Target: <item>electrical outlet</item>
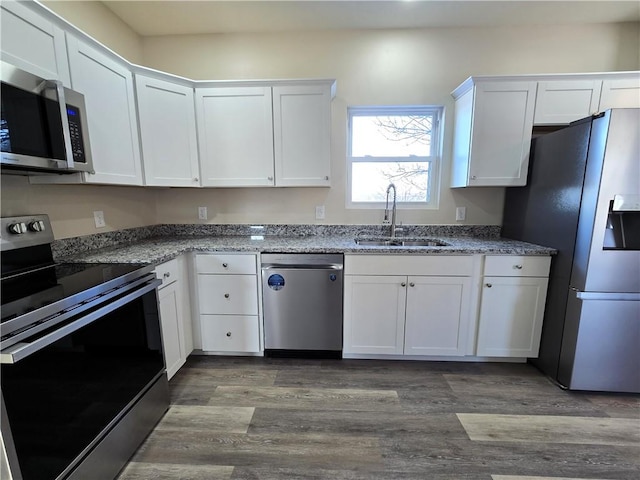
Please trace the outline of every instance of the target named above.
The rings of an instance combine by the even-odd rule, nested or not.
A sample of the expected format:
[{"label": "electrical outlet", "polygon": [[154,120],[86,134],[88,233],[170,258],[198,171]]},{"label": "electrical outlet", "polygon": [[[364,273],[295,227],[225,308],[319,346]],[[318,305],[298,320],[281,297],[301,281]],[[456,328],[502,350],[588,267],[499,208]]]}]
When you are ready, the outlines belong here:
[{"label": "electrical outlet", "polygon": [[207,207],[201,206],[202,207],[198,207],[198,218],[201,220],[207,220],[208,217],[207,212]]},{"label": "electrical outlet", "polygon": [[325,205],[315,206],[315,218],[318,220],[324,220],[325,218]]},{"label": "electrical outlet", "polygon": [[104,213],[103,211],[94,211],[93,214],[94,216],[94,220],[96,228],[101,228],[106,226],[105,220]]},{"label": "electrical outlet", "polygon": [[457,207],[456,210],[456,221],[464,221],[466,218],[466,207]]}]

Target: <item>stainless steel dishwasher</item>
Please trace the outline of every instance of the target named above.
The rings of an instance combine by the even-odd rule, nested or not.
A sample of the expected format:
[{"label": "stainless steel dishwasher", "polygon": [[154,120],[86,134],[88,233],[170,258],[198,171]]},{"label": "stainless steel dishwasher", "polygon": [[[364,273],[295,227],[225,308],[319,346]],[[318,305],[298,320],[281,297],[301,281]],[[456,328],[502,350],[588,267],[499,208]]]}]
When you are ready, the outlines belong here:
[{"label": "stainless steel dishwasher", "polygon": [[262,255],[262,280],[265,356],[292,356],[341,358],[342,348],[343,306],[343,254],[285,254],[269,253]]}]

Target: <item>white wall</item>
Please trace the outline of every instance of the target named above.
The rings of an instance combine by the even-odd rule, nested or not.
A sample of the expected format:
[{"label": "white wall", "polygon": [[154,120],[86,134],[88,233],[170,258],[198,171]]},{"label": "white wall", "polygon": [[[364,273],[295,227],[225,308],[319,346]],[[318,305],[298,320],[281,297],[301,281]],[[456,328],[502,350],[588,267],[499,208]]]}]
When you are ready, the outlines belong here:
[{"label": "white wall", "polygon": [[[140,38],[99,2],[46,2],[47,6],[131,61],[194,79],[227,79],[328,77],[338,79],[337,96],[332,105],[332,188],[250,189],[161,189],[133,187],[30,185],[24,177],[2,176],[2,215],[48,213],[53,217],[56,239],[164,222],[197,223],[197,206],[208,206],[212,223],[314,223],[314,205],[326,205],[326,223],[379,223],[382,212],[349,210],[344,207],[345,185],[346,112],[347,105],[384,104],[444,104],[446,115],[440,209],[436,211],[399,211],[398,218],[406,223],[437,224],[455,224],[455,205],[466,205],[468,224],[500,224],[504,189],[448,189],[452,136],[452,100],[449,93],[469,75],[484,75],[631,70],[640,69],[639,24],[620,24],[556,27],[480,28],[441,28],[424,30],[324,32],[241,35],[197,35]],[[92,210],[104,210],[108,228],[97,230],[93,225]]]}]

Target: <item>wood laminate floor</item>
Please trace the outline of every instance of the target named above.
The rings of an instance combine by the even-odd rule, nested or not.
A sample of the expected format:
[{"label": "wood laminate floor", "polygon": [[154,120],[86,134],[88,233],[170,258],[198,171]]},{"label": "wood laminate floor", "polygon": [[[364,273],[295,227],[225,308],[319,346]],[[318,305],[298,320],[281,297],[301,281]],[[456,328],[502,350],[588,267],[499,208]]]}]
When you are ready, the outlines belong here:
[{"label": "wood laminate floor", "polygon": [[567,392],[560,389],[530,365],[520,364],[350,360],[313,360],[193,356],[170,382],[171,408],[120,475],[119,480],[275,480],[279,479],[392,480],[551,480],[638,480],[640,476],[640,396]]}]

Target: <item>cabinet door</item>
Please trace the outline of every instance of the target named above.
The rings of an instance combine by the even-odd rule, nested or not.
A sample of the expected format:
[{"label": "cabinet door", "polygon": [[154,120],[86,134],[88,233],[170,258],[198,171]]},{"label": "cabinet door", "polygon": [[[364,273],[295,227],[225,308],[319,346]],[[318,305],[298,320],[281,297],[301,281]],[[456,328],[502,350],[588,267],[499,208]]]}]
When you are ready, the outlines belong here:
[{"label": "cabinet door", "polygon": [[534,125],[544,125],[567,124],[573,121],[590,116],[598,111],[599,102],[602,84],[602,80],[561,80],[557,81],[538,82],[534,121]]},{"label": "cabinet door", "polygon": [[144,170],[145,185],[154,186],[199,186],[199,170],[197,148],[194,97],[193,88],[136,74],[135,79],[138,113]]},{"label": "cabinet door", "polygon": [[403,276],[347,276],[345,277],[344,292],[344,341],[343,352],[361,354],[403,354],[406,292],[406,284],[407,278]]},{"label": "cabinet door", "polygon": [[218,88],[196,88],[196,112],[200,161],[203,186],[239,187],[246,186],[274,186],[272,99],[271,87],[222,87]]},{"label": "cabinet door", "polygon": [[482,289],[481,304],[478,333],[477,350],[477,356],[502,357],[537,357],[538,353],[546,298],[548,279],[540,277],[485,277]]},{"label": "cabinet door", "polygon": [[65,86],[70,87],[70,81],[64,31],[19,2],[3,1],[0,7],[1,37],[0,46],[2,53],[2,60],[7,62],[44,79],[50,79],[61,80]]},{"label": "cabinet door", "polygon": [[405,342],[404,349],[405,355],[465,355],[466,345],[469,322],[470,290],[470,277],[421,277],[408,277],[408,287],[406,309]]},{"label": "cabinet door", "polygon": [[599,111],[603,111],[610,108],[640,108],[640,74],[635,74],[627,77],[616,79],[608,79],[603,81],[602,93],[600,100]]},{"label": "cabinet door", "polygon": [[330,163],[331,93],[329,85],[311,85],[309,86],[289,86],[273,87],[274,142],[276,186],[330,186]]},{"label": "cabinet door", "polygon": [[519,82],[479,82],[475,87],[470,150],[470,159],[468,171],[468,186],[522,186],[526,184],[536,93],[536,82]]},{"label": "cabinet door", "polygon": [[85,174],[85,181],[89,183],[122,184],[127,185],[142,185],[142,174],[132,74],[127,67],[68,34],[67,39],[71,74],[72,88],[85,95],[90,140],[95,174]]},{"label": "cabinet door", "polygon": [[186,361],[186,355],[183,349],[183,329],[181,328],[182,318],[181,320],[182,304],[181,293],[179,289],[179,282],[175,282],[159,290],[158,298],[159,304],[164,354],[167,373],[169,380]]}]

